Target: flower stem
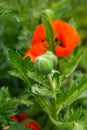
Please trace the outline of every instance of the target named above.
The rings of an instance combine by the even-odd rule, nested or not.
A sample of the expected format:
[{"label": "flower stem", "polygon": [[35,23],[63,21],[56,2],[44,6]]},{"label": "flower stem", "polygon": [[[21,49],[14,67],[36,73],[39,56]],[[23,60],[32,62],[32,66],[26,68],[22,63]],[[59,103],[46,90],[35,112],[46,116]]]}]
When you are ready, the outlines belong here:
[{"label": "flower stem", "polygon": [[50,74],[47,75],[50,85],[52,90],[53,90],[52,78]]},{"label": "flower stem", "polygon": [[51,75],[49,73],[48,78],[51,88],[52,94],[52,99],[53,109],[52,114],[53,112],[52,117],[53,118],[55,118],[53,119],[57,121],[58,119],[57,111],[56,110],[57,98],[55,90],[55,87],[53,83]]}]

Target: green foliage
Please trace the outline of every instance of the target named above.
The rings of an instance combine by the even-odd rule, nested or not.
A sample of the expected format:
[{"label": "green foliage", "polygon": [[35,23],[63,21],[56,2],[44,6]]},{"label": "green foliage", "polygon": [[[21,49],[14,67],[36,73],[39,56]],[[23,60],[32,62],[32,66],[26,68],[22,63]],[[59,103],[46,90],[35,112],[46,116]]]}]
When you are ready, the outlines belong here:
[{"label": "green foliage", "polygon": [[76,100],[77,100],[77,99],[81,94],[83,92],[87,89],[87,75],[83,76],[80,80],[79,83],[77,83],[73,81],[72,85],[68,91],[66,92],[68,93],[64,92],[66,93],[62,92],[61,91],[61,96],[60,94],[59,98],[60,104],[59,102],[57,106],[58,112],[62,109],[60,108],[64,108],[64,107],[69,105]]},{"label": "green foliage", "polygon": [[49,86],[49,82],[48,81],[44,76],[45,75],[38,75],[38,73],[36,72],[29,72],[28,70],[27,76],[31,79],[37,83],[47,87]]},{"label": "green foliage", "polygon": [[[12,0],[6,1],[8,0],[0,0],[0,86],[7,86],[12,89],[10,90],[12,96],[16,92],[15,85],[18,91],[20,85],[20,90],[18,94],[19,100],[27,106],[27,111],[28,115],[32,117],[32,116],[36,119],[40,120],[40,116],[44,125],[42,125],[43,129],[44,129],[45,124],[47,129],[76,130],[87,130],[87,93],[87,78],[86,74],[87,70],[87,44],[86,46],[87,40],[87,19],[86,14],[87,4],[86,0],[78,0],[80,1],[72,0],[71,1],[65,0],[58,0],[60,1],[52,0],[46,0],[48,1],[40,0],[18,0],[16,1]],[[50,19],[62,19],[69,22],[73,26],[78,29],[79,34],[81,38],[82,43],[80,43],[80,51],[84,51],[83,55],[80,53],[74,53],[69,57],[63,59],[59,59],[57,69],[54,73],[53,71],[50,76],[44,76],[40,75],[35,72],[32,64],[29,58],[22,60],[22,56],[27,48],[28,48],[31,42],[32,34],[33,31],[38,24],[42,22],[40,18],[44,13],[47,19],[43,18],[44,23],[48,35],[48,32],[52,36],[50,40],[49,35],[46,38],[47,41],[50,41],[51,47],[52,49],[53,37],[53,32],[49,22]],[[0,125],[5,126],[9,124],[9,117],[13,112],[16,108],[18,100],[14,98],[14,100],[11,98],[8,92],[8,89],[2,88],[0,91]],[[21,78],[25,82],[28,87],[29,91],[23,90],[24,83],[19,79],[9,76],[7,71],[11,68],[10,64],[8,60],[8,56],[7,52],[8,48],[13,49],[9,51],[10,60],[12,61],[13,70],[9,72],[14,76]],[[43,113],[46,117],[48,114],[53,124],[49,121],[43,118],[42,113],[39,113],[43,110],[47,113]],[[21,124],[17,124],[13,125],[11,123],[11,129],[22,129]],[[23,91],[27,93],[19,98],[19,96]],[[23,111],[22,106],[19,112]],[[13,50],[18,50],[16,54]],[[78,72],[78,69],[81,73],[81,76]],[[56,128],[52,125],[55,124]],[[19,128],[15,128],[16,125]],[[49,125],[50,123],[50,127],[48,127]],[[25,111],[26,113],[26,108]]]},{"label": "green foliage", "polygon": [[[52,71],[52,73],[47,76],[46,74],[45,76],[37,74],[34,69],[30,69],[33,68],[33,63],[28,59],[28,60],[25,65],[26,58],[25,60],[22,60],[21,56],[17,53],[11,50],[9,50],[9,53],[10,59],[15,70],[14,71],[16,70],[16,75],[15,73],[10,73],[12,74],[21,77],[21,79],[25,81],[25,75],[29,83],[30,78],[31,80],[32,78],[32,82],[30,86],[29,90],[31,90],[31,94],[33,94],[35,100],[41,107],[49,116],[51,120],[54,124],[58,124],[60,126],[64,123],[64,128],[67,127],[67,128],[72,126],[72,127],[74,126],[74,122],[75,120],[79,121],[79,116],[81,111],[79,110],[75,112],[71,115],[72,114],[67,114],[69,116],[66,119],[65,124],[64,121],[66,116],[66,113],[64,118],[61,122],[58,118],[57,115],[60,115],[61,111],[70,106],[76,101],[78,100],[80,95],[87,89],[87,75],[85,74],[80,76],[78,72],[77,79],[74,75],[74,71],[75,71],[74,67],[75,65],[76,67],[80,60],[80,58],[79,58],[81,54],[73,54],[75,55],[71,57],[70,62],[68,62],[68,65],[66,61],[64,64],[64,70],[66,71],[58,72],[62,70],[61,69]],[[68,82],[69,82],[68,86],[66,86],[68,77],[63,75],[68,75],[72,74],[69,72],[73,72],[71,77]],[[69,125],[69,122],[71,122],[71,125]],[[63,61],[61,61],[62,63],[63,65]],[[61,77],[63,77],[62,79],[61,81]],[[23,76],[22,74],[23,72]]]},{"label": "green foliage", "polygon": [[10,130],[31,130],[31,128],[26,128],[23,123],[22,123],[14,122],[16,123],[11,123],[9,128],[7,129]]},{"label": "green foliage", "polygon": [[42,22],[44,23],[46,34],[46,41],[47,41],[49,45],[49,49],[47,49],[54,52],[54,35],[53,30],[48,19],[43,15],[42,16]]},{"label": "green foliage", "polygon": [[75,123],[75,126],[73,128],[73,130],[86,130],[86,128],[83,123],[84,122],[79,122]]},{"label": "green foliage", "polygon": [[[69,57],[65,59],[60,59],[59,62],[59,68],[61,73],[66,77],[67,77],[72,73],[73,73],[81,60],[83,53],[82,55],[82,51],[81,53],[79,49],[76,54],[71,56],[72,57]],[[62,63],[63,63],[63,64],[62,65]],[[66,70],[66,68],[67,68],[67,69]]]},{"label": "green foliage", "polygon": [[14,97],[14,101],[10,96],[7,88],[4,87],[0,89],[0,122],[1,126],[2,126],[8,125],[10,118],[9,120],[10,115],[14,112],[12,111],[15,111],[19,101],[15,98]]},{"label": "green foliage", "polygon": [[12,64],[15,70],[14,69],[11,73],[10,71],[11,74],[21,78],[23,81],[24,79],[24,81],[27,85],[29,88],[31,85],[31,83],[29,81],[27,76],[26,75],[26,74],[29,69],[30,72],[33,68],[33,63],[29,62],[29,58],[27,58],[23,61],[22,57],[18,54],[11,50],[9,50],[9,56]]},{"label": "green foliage", "polygon": [[[32,33],[36,26],[41,22],[40,19],[41,14],[43,14],[43,12],[47,12],[45,13],[48,14],[49,11],[55,13],[52,15],[54,15],[53,19],[62,19],[68,21],[70,21],[71,18],[75,19],[77,27],[79,31],[83,45],[87,42],[86,34],[87,34],[86,27],[87,29],[86,16],[86,0],[81,1],[83,0],[78,1],[72,0],[71,1],[63,0],[55,1],[57,0],[51,0],[43,1],[45,0],[40,0],[34,1],[36,0],[29,1],[31,0],[26,0],[25,2],[22,0],[12,1],[14,0],[9,0],[9,5],[7,0],[0,0],[0,58],[1,56],[0,65],[0,74],[1,72],[0,79],[0,86],[2,86],[4,81],[4,84],[10,86],[10,81],[12,81],[13,80],[12,84],[14,87],[16,86],[14,82],[14,80],[10,77],[9,76],[7,72],[10,67],[8,60],[7,51],[8,47],[13,49],[14,50],[19,50],[19,52],[23,55],[25,51],[28,47],[29,46],[31,41]],[[17,84],[19,84],[17,80],[16,79]],[[82,69],[84,68],[82,64]],[[49,18],[49,16],[47,15],[46,16]],[[70,22],[71,24],[73,23],[71,22]],[[87,59],[84,57],[83,57],[83,58]]]},{"label": "green foliage", "polygon": [[52,95],[52,94],[50,90],[43,87],[44,86],[39,86],[36,84],[37,85],[33,85],[32,88],[32,93],[36,95],[43,96],[51,97]]},{"label": "green foliage", "polygon": [[[87,46],[83,46],[81,49],[82,51],[84,49],[83,55],[81,60],[80,63],[79,68],[83,70],[82,71],[86,73],[87,71],[87,59],[86,61],[87,57]],[[83,48],[85,47],[85,49]]]}]

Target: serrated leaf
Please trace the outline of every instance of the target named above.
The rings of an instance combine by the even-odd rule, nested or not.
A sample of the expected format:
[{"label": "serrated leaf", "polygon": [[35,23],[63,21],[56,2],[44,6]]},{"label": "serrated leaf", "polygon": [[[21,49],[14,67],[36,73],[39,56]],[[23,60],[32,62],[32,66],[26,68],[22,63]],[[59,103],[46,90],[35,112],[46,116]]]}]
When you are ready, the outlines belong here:
[{"label": "serrated leaf", "polygon": [[52,109],[52,103],[50,102],[48,97],[40,96],[37,95],[35,99],[37,102],[37,104],[38,102],[41,107],[48,115],[52,115],[52,111],[53,107]]},{"label": "serrated leaf", "polygon": [[[81,94],[82,92],[86,90],[87,86],[86,88],[87,82],[87,75],[83,75],[80,79],[78,83],[75,82],[75,84],[74,82],[68,92],[68,95],[71,95],[77,91],[77,93]],[[85,85],[85,86],[84,87],[84,85]]]},{"label": "serrated leaf", "polygon": [[64,116],[64,121],[68,122],[67,121],[71,122],[74,121],[72,122],[79,120],[80,120],[80,119],[82,115],[82,107],[79,108],[75,110],[70,107],[68,107],[67,110],[66,114]]},{"label": "serrated leaf", "polygon": [[72,121],[81,119],[80,118],[82,113],[82,109],[80,108],[78,109],[72,114],[71,113],[70,120]]},{"label": "serrated leaf", "polygon": [[48,42],[49,46],[49,50],[54,52],[54,42],[53,38],[54,40],[54,35],[52,27],[50,24],[49,20],[48,20],[43,14],[41,18],[43,23],[45,27],[46,35],[46,41]]},{"label": "serrated leaf", "polygon": [[87,88],[87,75],[84,75],[80,80],[78,84],[75,82],[75,84],[73,84],[70,90],[64,93],[64,92],[61,93],[59,99],[60,101],[57,106],[58,111],[56,112],[58,112],[65,107],[69,105],[78,99],[82,92],[83,93]]},{"label": "serrated leaf", "polygon": [[29,72],[28,71],[27,76],[37,82],[37,83],[47,87],[49,87],[49,83],[47,79],[46,78],[45,79],[43,75],[39,75],[35,72]]},{"label": "serrated leaf", "polygon": [[31,130],[31,128],[26,128],[22,123],[14,122],[16,123],[11,123],[11,124],[8,130]]},{"label": "serrated leaf", "polygon": [[51,91],[46,88],[42,86],[40,86],[36,84],[37,85],[33,85],[32,88],[32,93],[36,95],[45,96],[53,97],[52,96],[52,95]]},{"label": "serrated leaf", "polygon": [[[60,71],[62,72],[62,76],[63,75],[66,77],[70,75],[76,68],[81,59],[82,55],[82,53],[78,53],[78,54],[69,59],[67,60],[69,61],[64,62],[64,59],[61,63],[60,61],[61,66],[60,64]],[[63,61],[63,65],[62,63]]]},{"label": "serrated leaf", "polygon": [[9,74],[13,75],[11,76],[19,77],[20,79],[20,74],[19,76],[18,71],[14,70],[11,70],[10,72],[9,70]]},{"label": "serrated leaf", "polygon": [[32,63],[29,57],[27,57],[23,60],[22,58],[23,63],[22,67],[23,65],[23,69],[25,69],[26,71],[26,69],[30,71],[34,71],[33,62]]},{"label": "serrated leaf", "polygon": [[10,49],[9,48],[8,52],[11,62],[14,68],[18,70],[22,70],[27,71],[27,69],[31,71],[32,71],[33,67],[33,63],[31,62],[29,57],[27,57],[27,58],[23,60],[21,55],[17,52],[14,51]]},{"label": "serrated leaf", "polygon": [[4,87],[0,89],[0,123],[2,124],[3,122],[3,125],[7,125],[10,119],[9,118],[11,114],[15,111],[17,106],[19,102],[19,100],[15,98],[11,98],[9,92],[7,88]]},{"label": "serrated leaf", "polygon": [[20,71],[22,67],[22,61],[23,63],[21,55],[18,54],[20,53],[15,53],[13,50],[9,49],[8,52],[11,62],[14,68]]},{"label": "serrated leaf", "polygon": [[10,58],[11,64],[12,62],[13,67],[15,70],[11,72],[12,74],[13,75],[14,75],[22,79],[23,81],[24,79],[24,81],[27,85],[28,87],[31,86],[30,82],[26,74],[28,70],[29,71],[32,71],[33,69],[33,64],[28,57],[24,60],[22,58],[20,54],[15,52],[14,51],[9,49],[8,52]]}]

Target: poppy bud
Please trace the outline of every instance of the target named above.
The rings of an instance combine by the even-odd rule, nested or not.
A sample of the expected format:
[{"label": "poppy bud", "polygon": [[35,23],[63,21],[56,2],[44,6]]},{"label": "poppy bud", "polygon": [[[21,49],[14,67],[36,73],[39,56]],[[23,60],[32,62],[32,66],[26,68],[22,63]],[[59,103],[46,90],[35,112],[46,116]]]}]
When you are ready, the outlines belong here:
[{"label": "poppy bud", "polygon": [[36,58],[34,64],[35,68],[37,72],[43,74],[47,74],[51,73],[51,72],[55,67],[57,64],[57,58],[52,52],[48,52]]},{"label": "poppy bud", "polygon": [[53,67],[51,63],[48,59],[41,56],[39,57],[37,57],[34,63],[35,68],[37,72],[43,74],[48,74],[52,72],[50,71],[54,68]]},{"label": "poppy bud", "polygon": [[51,61],[53,65],[53,69],[54,68],[57,66],[58,62],[58,60],[56,56],[53,52],[49,51],[42,56],[44,57]]}]

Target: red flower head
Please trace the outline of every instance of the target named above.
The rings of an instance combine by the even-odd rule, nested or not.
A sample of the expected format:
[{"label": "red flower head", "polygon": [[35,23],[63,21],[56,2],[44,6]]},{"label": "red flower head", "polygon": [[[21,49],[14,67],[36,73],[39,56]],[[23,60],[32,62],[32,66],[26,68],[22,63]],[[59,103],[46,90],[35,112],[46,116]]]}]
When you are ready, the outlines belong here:
[{"label": "red flower head", "polygon": [[[55,41],[53,42],[60,41],[61,43],[61,44],[56,46],[55,50],[57,58],[58,57],[65,57],[69,55],[77,45],[80,38],[78,35],[76,30],[69,24],[61,20],[55,20],[50,22],[54,32],[55,37]],[[47,51],[44,46],[46,46],[47,48],[48,44],[45,40],[46,37],[44,25],[42,24],[40,24],[35,30],[33,35],[33,39],[30,47],[27,51],[23,57],[23,59],[27,57],[27,56],[31,56],[30,57],[33,62],[37,56],[39,56]]]},{"label": "red flower head", "polygon": [[[21,113],[21,114],[13,116],[10,116],[10,119],[18,122],[21,122],[28,119],[28,117],[23,113]],[[40,130],[40,126],[37,122],[31,121],[33,122],[29,122],[25,124],[24,123],[25,127],[30,128],[33,130]]]},{"label": "red flower head", "polygon": [[31,128],[33,130],[40,130],[40,127],[38,123],[36,122],[30,122],[24,125],[28,128]]},{"label": "red flower head", "polygon": [[10,116],[10,119],[16,121],[20,122],[24,120],[28,119],[26,115],[23,113],[21,113],[21,114],[13,116]]}]

